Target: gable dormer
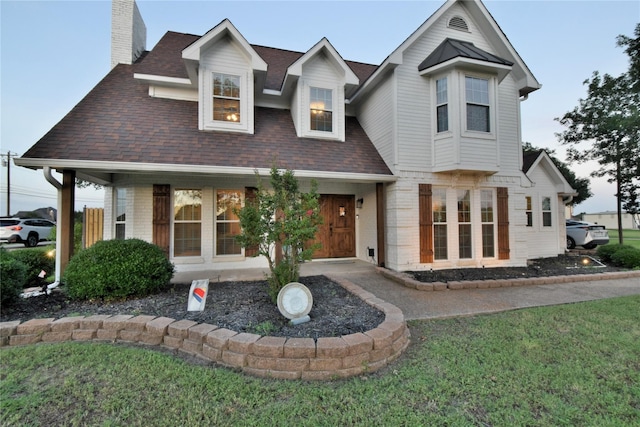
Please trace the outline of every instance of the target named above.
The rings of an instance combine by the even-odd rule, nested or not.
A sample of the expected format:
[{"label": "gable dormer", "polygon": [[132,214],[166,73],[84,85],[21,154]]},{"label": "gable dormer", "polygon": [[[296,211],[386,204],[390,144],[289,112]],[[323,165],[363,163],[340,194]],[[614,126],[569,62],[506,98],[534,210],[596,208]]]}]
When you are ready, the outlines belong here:
[{"label": "gable dormer", "polygon": [[337,52],[326,38],[323,39],[292,64],[288,68],[283,84],[283,94],[291,88],[291,112],[297,135],[301,137],[322,138],[344,141],[345,137],[345,94],[359,85],[359,79]]},{"label": "gable dormer", "polygon": [[267,71],[267,65],[229,20],[226,19],[182,51],[182,57],[185,63],[189,78],[198,88],[198,121],[200,130],[213,130],[249,133],[254,134],[254,84],[262,85]]}]

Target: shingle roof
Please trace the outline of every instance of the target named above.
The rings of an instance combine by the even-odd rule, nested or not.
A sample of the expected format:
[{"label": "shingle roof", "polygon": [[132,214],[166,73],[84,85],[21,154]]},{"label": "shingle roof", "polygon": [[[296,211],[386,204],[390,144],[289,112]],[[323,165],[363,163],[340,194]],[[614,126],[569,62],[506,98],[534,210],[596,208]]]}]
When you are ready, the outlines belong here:
[{"label": "shingle roof", "polygon": [[[147,55],[136,70],[137,73],[182,78],[189,78],[182,58],[182,50],[198,40],[201,36],[172,32],[167,32]],[[265,84],[266,89],[280,90],[288,67],[301,57],[304,53],[256,45],[250,45],[268,65],[267,77]],[[367,64],[350,61],[345,61],[358,77],[361,85],[377,69],[376,65]]]},{"label": "shingle roof", "polygon": [[494,63],[504,65],[513,66],[512,62],[508,61],[476,47],[473,43],[447,38],[418,66],[418,70],[421,71],[455,58],[460,57]]},{"label": "shingle roof", "polygon": [[[346,117],[346,142],[297,137],[289,110],[255,107],[255,134],[198,131],[198,102],[148,97],[148,85],[132,77],[134,73],[147,73],[155,67],[161,67],[169,74],[176,68],[173,62],[162,63],[152,51],[142,61],[133,65],[118,65],[75,107],[54,127],[24,154],[23,158],[154,163],[259,168],[270,168],[276,159],[280,167],[296,170],[301,170],[392,175],[390,171],[356,119]],[[185,35],[164,41],[179,44],[189,38]],[[153,63],[153,68],[148,64],[147,59]]]},{"label": "shingle roof", "polygon": [[527,173],[531,167],[542,153],[542,150],[539,150],[535,151],[524,151],[523,154],[523,168],[522,168],[524,173]]}]

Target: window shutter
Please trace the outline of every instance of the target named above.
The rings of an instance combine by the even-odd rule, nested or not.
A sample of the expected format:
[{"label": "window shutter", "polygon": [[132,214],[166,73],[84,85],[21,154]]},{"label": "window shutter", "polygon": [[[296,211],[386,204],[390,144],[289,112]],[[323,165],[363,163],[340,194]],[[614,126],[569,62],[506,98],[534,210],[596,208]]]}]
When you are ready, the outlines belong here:
[{"label": "window shutter", "polygon": [[[252,204],[256,203],[257,199],[257,189],[254,187],[245,187],[245,205]],[[245,257],[255,257],[258,253],[258,245],[253,245],[245,248]]]},{"label": "window shutter", "polygon": [[509,229],[508,206],[508,189],[505,187],[497,187],[497,197],[498,243],[498,259],[505,260],[510,258],[509,239]]},{"label": "window shutter", "polygon": [[169,257],[170,239],[171,207],[171,200],[170,185],[153,185],[153,243],[160,247],[168,258]]},{"label": "window shutter", "polygon": [[434,258],[433,245],[433,229],[432,200],[432,188],[431,184],[419,184],[419,231],[420,253],[420,263],[432,263]]}]

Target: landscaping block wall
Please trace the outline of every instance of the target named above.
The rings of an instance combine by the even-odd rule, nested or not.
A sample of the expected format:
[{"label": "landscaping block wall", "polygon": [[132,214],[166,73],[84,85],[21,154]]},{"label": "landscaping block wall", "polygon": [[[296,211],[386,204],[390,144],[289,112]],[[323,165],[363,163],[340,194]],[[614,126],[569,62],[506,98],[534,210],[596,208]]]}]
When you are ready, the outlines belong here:
[{"label": "landscaping block wall", "polygon": [[254,376],[287,379],[324,380],[349,377],[375,371],[396,360],[409,344],[410,334],[401,310],[348,281],[335,277],[330,278],[384,313],[386,319],[373,330],[339,337],[313,338],[292,338],[265,336],[248,333],[240,333],[208,324],[200,324],[193,321],[143,315],[103,315],[34,319],[22,323],[18,321],[0,323],[0,346],[25,345],[50,342],[83,341],[122,342],[164,347],[243,371]]}]

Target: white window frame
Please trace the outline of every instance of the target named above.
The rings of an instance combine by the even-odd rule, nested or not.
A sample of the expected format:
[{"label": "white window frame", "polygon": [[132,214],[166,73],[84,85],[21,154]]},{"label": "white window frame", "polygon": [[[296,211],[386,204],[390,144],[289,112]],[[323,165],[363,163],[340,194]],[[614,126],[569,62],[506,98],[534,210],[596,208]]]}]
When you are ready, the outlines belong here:
[{"label": "white window frame", "polygon": [[[309,81],[304,84],[305,101],[302,106],[301,112],[305,124],[304,128],[306,132],[305,137],[309,137],[323,139],[334,139],[341,138],[342,133],[338,131],[338,115],[343,111],[339,108],[338,101],[338,88],[330,85]],[[332,106],[331,110],[332,116],[332,132],[327,131],[311,130],[311,112],[312,108],[311,101],[311,88],[327,90],[331,91],[331,98]]]},{"label": "white window frame", "polygon": [[[467,137],[489,139],[495,139],[497,124],[496,120],[497,112],[496,94],[497,88],[496,78],[494,76],[464,72],[459,72],[459,82],[460,94],[459,98],[460,106],[460,126],[463,131],[462,134]],[[487,81],[489,103],[487,104],[489,117],[488,123],[489,127],[489,131],[472,130],[468,129],[467,122],[467,107],[469,103],[473,104],[482,105],[475,102],[468,102],[466,92],[466,85],[467,77],[470,78],[483,80]]]},{"label": "white window frame", "polygon": [[[480,217],[481,231],[482,257],[491,259],[496,258],[497,248],[497,195],[495,189],[480,189]],[[484,241],[485,237],[484,228],[490,224],[492,227],[492,247],[493,255],[485,255],[485,250]],[[491,214],[491,218],[489,219],[485,218],[484,212],[485,204],[488,200],[490,202]],[[489,198],[486,197],[488,194]]]},{"label": "white window frame", "polygon": [[[543,228],[553,228],[553,198],[548,196],[542,196],[540,200],[540,204],[541,220],[542,218],[541,224]],[[545,210],[545,200],[549,200],[549,208]],[[545,214],[548,214],[549,224],[545,224]]]},{"label": "white window frame", "polygon": [[[114,220],[113,237],[114,239],[118,239],[118,229],[120,225],[123,229],[123,231],[121,239],[126,239],[126,226],[127,204],[127,188],[123,187],[116,187],[113,191],[113,216]],[[119,219],[120,217],[119,212],[122,210],[123,219]],[[123,197],[119,197],[121,192],[124,192]]]},{"label": "white window frame", "polygon": [[[449,260],[449,250],[450,246],[449,231],[449,225],[447,213],[448,209],[447,202],[447,188],[443,187],[432,188],[432,206],[431,208],[433,220],[433,242],[434,262]],[[436,228],[443,228],[446,242],[446,246],[444,256],[439,258],[435,255],[437,254],[436,247]],[[441,201],[443,206],[444,210],[435,211],[436,201]],[[436,196],[436,194],[440,194],[442,196]]]},{"label": "white window frame", "polygon": [[218,196],[219,192],[238,192],[240,196],[240,207],[244,206],[245,193],[243,188],[234,189],[232,188],[220,188],[214,190],[214,194],[213,231],[214,236],[213,249],[214,257],[223,258],[244,257],[245,250],[241,246],[240,253],[234,254],[218,254],[218,224],[229,223],[235,223],[240,224],[240,220],[225,220],[227,219],[219,220],[218,217]]},{"label": "white window frame", "polygon": [[[252,128],[253,114],[251,114],[253,105],[250,106],[252,98],[250,92],[252,89],[249,84],[249,73],[245,70],[231,69],[205,68],[201,69],[200,84],[203,89],[200,101],[202,105],[201,118],[202,123],[201,128],[204,130],[215,130],[245,132],[252,132]],[[236,121],[213,120],[214,79],[216,74],[228,75],[239,78],[239,109],[240,119]]]},{"label": "white window frame", "polygon": [[[435,104],[435,128],[436,134],[442,134],[450,131],[451,128],[450,123],[450,111],[449,76],[445,75],[438,78],[434,79]],[[439,129],[440,117],[439,112],[441,107],[446,106],[446,129],[441,130]],[[439,99],[438,84],[439,81],[444,81],[444,99]]]},{"label": "white window frame", "polygon": [[[175,188],[172,192],[172,199],[171,244],[174,259],[175,258],[180,258],[180,259],[192,257],[201,257],[203,253],[203,231],[204,225],[203,221],[204,213],[203,211],[204,207],[204,188]],[[199,253],[195,254],[176,254],[176,225],[183,224],[196,224],[200,224],[200,240]],[[200,217],[198,220],[194,219],[176,219],[176,193],[180,191],[200,191]]]}]

